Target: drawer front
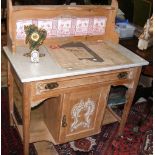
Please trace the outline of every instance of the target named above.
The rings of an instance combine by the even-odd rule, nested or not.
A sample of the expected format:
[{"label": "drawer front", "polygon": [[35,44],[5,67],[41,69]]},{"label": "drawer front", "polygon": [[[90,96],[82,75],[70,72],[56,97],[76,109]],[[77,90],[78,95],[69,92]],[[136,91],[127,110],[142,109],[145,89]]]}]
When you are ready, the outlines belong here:
[{"label": "drawer front", "polygon": [[86,85],[91,84],[101,83],[106,82],[110,83],[112,82],[127,81],[128,79],[132,79],[132,70],[128,69],[129,70],[114,71],[116,72],[112,71],[107,73],[101,73],[83,76],[76,76],[71,78],[71,77],[66,78],[62,79],[63,78],[56,80],[46,80],[35,83],[33,86],[35,90],[35,94],[37,95],[44,94],[44,93],[58,91],[74,87]]}]

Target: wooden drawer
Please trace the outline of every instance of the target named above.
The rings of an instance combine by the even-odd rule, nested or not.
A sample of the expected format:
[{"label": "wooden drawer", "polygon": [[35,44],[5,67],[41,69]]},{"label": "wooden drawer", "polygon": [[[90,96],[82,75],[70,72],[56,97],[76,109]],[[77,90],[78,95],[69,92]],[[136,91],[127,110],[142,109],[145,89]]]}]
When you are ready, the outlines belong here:
[{"label": "wooden drawer", "polygon": [[132,69],[125,69],[127,70],[110,71],[112,72],[102,73],[97,73],[94,75],[89,74],[85,75],[71,77],[67,77],[58,79],[48,80],[41,81],[34,83],[32,87],[35,92],[34,94],[37,95],[42,95],[49,92],[55,92],[65,90],[69,88],[78,87],[85,85],[89,85],[99,83],[101,84],[102,83],[121,82],[126,81],[132,79],[133,75],[132,73]]}]

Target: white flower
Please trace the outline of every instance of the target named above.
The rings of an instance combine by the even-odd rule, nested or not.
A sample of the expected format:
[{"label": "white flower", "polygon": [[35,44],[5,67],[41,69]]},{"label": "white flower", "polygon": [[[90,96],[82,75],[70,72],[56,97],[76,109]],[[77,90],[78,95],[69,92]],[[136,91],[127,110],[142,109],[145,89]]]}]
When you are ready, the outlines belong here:
[{"label": "white flower", "polygon": [[34,41],[38,41],[39,37],[39,34],[35,32],[33,34],[32,32],[31,39]]}]

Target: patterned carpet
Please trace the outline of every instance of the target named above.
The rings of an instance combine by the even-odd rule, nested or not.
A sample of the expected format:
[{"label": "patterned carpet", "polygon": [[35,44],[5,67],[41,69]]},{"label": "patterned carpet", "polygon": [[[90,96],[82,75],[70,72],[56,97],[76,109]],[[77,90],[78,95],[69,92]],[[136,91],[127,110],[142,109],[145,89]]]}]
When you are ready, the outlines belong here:
[{"label": "patterned carpet", "polygon": [[[127,124],[125,128],[124,135],[120,137],[116,137],[117,129],[118,127],[118,123],[115,123],[108,125],[103,126],[100,134],[73,142],[60,145],[56,145],[55,147],[59,155],[149,155],[153,154],[153,137],[152,133],[153,125],[152,111],[148,110],[147,106],[151,107],[152,103],[151,101],[149,102],[145,102],[136,104],[133,106],[129,116]],[[7,88],[2,88],[1,94],[2,100],[1,106],[2,108],[2,115],[1,140],[2,144],[1,147],[1,151],[2,155],[23,155],[22,143],[17,131],[16,128],[9,126],[8,101],[8,97]],[[37,155],[36,151],[32,143],[30,146],[30,155]],[[90,147],[89,147],[92,142],[95,143]]]}]

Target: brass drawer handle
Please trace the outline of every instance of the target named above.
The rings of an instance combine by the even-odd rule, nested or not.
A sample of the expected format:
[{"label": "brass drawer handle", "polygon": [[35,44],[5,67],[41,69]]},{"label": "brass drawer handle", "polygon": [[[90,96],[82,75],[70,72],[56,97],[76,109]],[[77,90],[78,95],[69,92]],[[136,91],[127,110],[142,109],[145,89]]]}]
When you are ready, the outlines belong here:
[{"label": "brass drawer handle", "polygon": [[58,87],[59,86],[58,83],[49,83],[45,85],[45,89],[53,89]]},{"label": "brass drawer handle", "polygon": [[126,79],[128,77],[128,73],[126,72],[122,72],[120,73],[116,76],[120,79]]},{"label": "brass drawer handle", "polygon": [[67,115],[64,115],[62,121],[62,127],[67,127],[66,116]]}]

